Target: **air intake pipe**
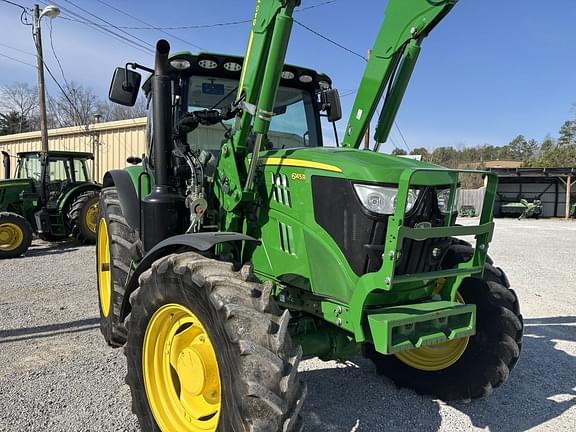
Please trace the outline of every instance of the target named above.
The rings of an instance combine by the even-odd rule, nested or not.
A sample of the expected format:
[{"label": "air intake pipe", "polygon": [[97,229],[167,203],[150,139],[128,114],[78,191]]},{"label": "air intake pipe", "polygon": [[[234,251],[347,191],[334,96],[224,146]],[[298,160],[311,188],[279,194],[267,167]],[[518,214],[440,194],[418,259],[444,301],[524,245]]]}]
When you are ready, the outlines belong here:
[{"label": "air intake pipe", "polygon": [[155,185],[150,194],[141,200],[141,237],[146,251],[148,251],[159,242],[174,235],[182,234],[186,229],[188,216],[184,202],[184,197],[178,194],[170,184],[170,175],[172,171],[172,153],[173,147],[172,124],[172,81],[170,75],[168,58],[170,50],[170,44],[165,40],[159,40],[156,46],[155,67],[152,83],[154,162]]}]

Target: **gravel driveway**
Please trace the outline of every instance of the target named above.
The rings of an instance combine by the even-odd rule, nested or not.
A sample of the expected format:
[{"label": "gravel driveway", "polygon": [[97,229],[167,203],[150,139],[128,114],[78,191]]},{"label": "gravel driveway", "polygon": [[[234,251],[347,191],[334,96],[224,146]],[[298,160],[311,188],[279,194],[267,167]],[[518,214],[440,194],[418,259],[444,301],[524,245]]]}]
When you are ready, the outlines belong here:
[{"label": "gravel driveway", "polygon": [[[345,365],[315,360],[303,361],[301,368],[309,386],[309,395],[304,410],[307,431],[453,431],[476,430],[507,431],[576,431],[576,223],[546,220],[497,220],[496,235],[490,251],[497,264],[505,269],[521,300],[526,327],[523,354],[509,382],[490,398],[470,403],[447,404],[400,389],[376,375],[370,363],[360,358]],[[0,431],[139,431],[136,419],[130,412],[129,389],[124,385],[125,363],[121,350],[108,349],[99,333],[93,247],[81,247],[71,243],[52,244],[36,241],[26,257],[0,262]]]}]

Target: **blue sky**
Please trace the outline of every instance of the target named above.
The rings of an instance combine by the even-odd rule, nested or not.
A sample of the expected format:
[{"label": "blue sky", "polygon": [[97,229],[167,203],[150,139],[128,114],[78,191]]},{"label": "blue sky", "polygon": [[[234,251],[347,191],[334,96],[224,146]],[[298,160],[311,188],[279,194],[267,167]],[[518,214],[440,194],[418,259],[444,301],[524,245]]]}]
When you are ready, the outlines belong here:
[{"label": "blue sky", "polygon": [[[563,121],[575,117],[576,25],[576,2],[572,0],[460,0],[458,5],[425,42],[420,60],[398,117],[398,122],[410,147],[469,146],[487,143],[503,146],[519,133],[540,140],[549,133],[555,136]],[[113,68],[128,61],[152,64],[151,55],[137,51],[82,24],[58,18],[53,21],[54,44],[68,78],[94,89],[101,97],[105,97]],[[364,0],[353,1],[338,0],[332,4],[296,14],[298,20],[363,55],[370,47],[378,31],[385,9],[386,1]],[[255,4],[254,0],[170,1],[163,2],[116,0],[105,1],[143,20],[158,26],[193,25],[250,19]],[[291,40],[287,62],[315,68],[329,74],[343,94],[355,89],[360,81],[364,66],[364,62],[296,26]],[[169,31],[175,35],[207,50],[243,54],[249,29],[247,24],[219,28]],[[19,22],[19,8],[0,2],[0,43],[31,53],[34,49],[29,29]],[[138,26],[142,24],[116,12],[96,0],[56,0],[55,4],[84,15],[88,14],[75,8],[75,4],[117,25]],[[0,56],[0,86],[16,81],[35,83],[35,69]],[[160,36],[169,39],[174,49],[198,49],[156,31],[126,30],[153,44]],[[44,52],[53,72],[59,72],[49,46],[47,19],[43,23]],[[31,63],[36,62],[32,56],[0,45],[0,53]],[[346,117],[353,102],[353,95],[342,99]],[[303,0],[303,6],[314,5],[323,0]],[[400,146],[401,140],[395,130],[392,139]],[[26,6],[32,6],[24,0],[14,0]],[[384,149],[390,151],[394,144],[388,143]],[[57,92],[51,83],[48,90]]]}]

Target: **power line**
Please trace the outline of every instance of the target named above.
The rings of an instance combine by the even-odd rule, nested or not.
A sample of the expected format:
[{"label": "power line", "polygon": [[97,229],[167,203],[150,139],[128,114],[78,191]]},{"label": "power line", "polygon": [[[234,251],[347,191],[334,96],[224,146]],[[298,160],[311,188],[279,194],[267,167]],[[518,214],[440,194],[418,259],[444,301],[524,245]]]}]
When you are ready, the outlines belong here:
[{"label": "power line", "polygon": [[[75,104],[70,98],[62,86],[58,81],[48,66],[44,61],[43,64],[45,68],[49,75],[60,90],[62,94],[69,104],[73,111],[76,116],[78,116],[78,120],[82,119],[82,115],[79,111]],[[91,137],[90,134],[81,130],[81,133],[86,136]],[[85,126],[88,127],[88,125]]]},{"label": "power line", "polygon": [[[173,30],[188,30],[230,26],[249,23],[253,20],[248,19],[247,20],[243,20],[226,22],[209,24],[200,25],[182,26],[171,26],[167,27],[153,26],[117,26],[121,29],[132,30],[154,30],[158,31]],[[79,20],[68,18],[63,18],[68,20],[86,24],[86,22]],[[110,27],[112,26],[107,26],[103,25],[103,27]]]},{"label": "power line", "polygon": [[395,120],[394,124],[398,131],[401,137],[403,142],[407,149],[410,154],[411,150],[411,149],[409,145],[408,145],[406,140],[397,122]]},{"label": "power line", "polygon": [[1,1],[14,6],[21,8],[22,10],[20,17],[21,23],[25,25],[29,25],[32,26],[32,24],[28,23],[27,16],[29,13],[29,9],[22,5],[8,0],[0,0]]},{"label": "power line", "polygon": [[15,58],[5,54],[1,53],[0,52],[0,56],[4,57],[13,61],[26,65],[31,67],[36,68],[36,66],[32,64]]},{"label": "power line", "polygon": [[116,29],[132,38],[141,42],[145,45],[147,45],[152,48],[154,47],[153,45],[146,41],[120,28],[108,21],[102,18],[79,6],[70,0],[64,0],[65,2],[70,4],[77,8],[78,9],[99,20],[110,26],[114,27]]},{"label": "power line", "polygon": [[27,8],[24,6],[20,4],[7,0],[0,0],[1,1],[9,4],[15,6],[19,7],[24,10],[22,11],[27,11]]},{"label": "power line", "polygon": [[8,45],[0,42],[0,46],[2,46],[13,50],[21,53],[35,57],[37,55],[30,52],[25,51],[21,49]]},{"label": "power line", "polygon": [[[100,3],[120,13],[133,19],[134,20],[146,25],[153,26],[147,22],[128,13],[102,0],[96,0]],[[179,37],[162,29],[156,29],[160,32],[175,39],[185,43],[201,50],[205,50],[198,45],[194,44]]]},{"label": "power line", "polygon": [[[210,28],[231,26],[244,24],[252,22],[252,18],[232,21],[207,24],[179,26],[155,26],[147,23],[139,19],[104,2],[99,0],[96,0],[102,3],[146,25],[147,26],[114,26],[119,29],[134,30],[155,30],[159,31],[172,30],[183,30],[206,29]],[[294,11],[297,13],[336,3],[337,0],[328,0],[315,5],[313,5],[297,9]],[[70,18],[64,18],[73,21],[78,21]],[[203,49],[198,47],[196,48]]]},{"label": "power line", "polygon": [[[71,19],[61,14],[59,18],[67,20],[76,21],[80,22],[86,25],[92,29],[101,33],[109,37],[111,37],[124,44],[132,48],[147,54],[153,53],[153,50],[136,42],[125,37],[115,32],[110,30],[104,26],[88,19],[85,17],[75,12],[61,6],[59,6],[61,10],[70,15],[79,19],[77,20]],[[45,1],[39,0],[43,5],[49,5]]]},{"label": "power line", "polygon": [[49,31],[50,44],[53,55],[56,60],[60,70],[63,79],[65,83],[67,88],[71,87],[70,86],[67,79],[66,78],[62,65],[58,56],[56,53],[53,42],[53,28],[52,21],[50,21],[50,33]]},{"label": "power line", "polygon": [[360,58],[366,62],[369,60],[364,56],[346,47],[322,34],[298,21],[298,20],[294,19],[294,22],[298,25],[310,32],[330,43],[338,47],[347,52]]}]

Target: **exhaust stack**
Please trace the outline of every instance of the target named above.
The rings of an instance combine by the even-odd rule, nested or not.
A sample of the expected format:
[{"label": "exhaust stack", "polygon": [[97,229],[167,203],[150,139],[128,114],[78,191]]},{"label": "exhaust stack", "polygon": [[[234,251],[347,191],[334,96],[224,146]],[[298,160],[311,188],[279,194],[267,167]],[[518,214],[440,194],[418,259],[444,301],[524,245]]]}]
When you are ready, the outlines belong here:
[{"label": "exhaust stack", "polygon": [[154,75],[152,79],[152,92],[154,132],[153,131],[154,147],[154,161],[156,176],[156,184],[159,186],[168,186],[169,182],[168,178],[170,169],[169,164],[172,147],[172,142],[171,101],[171,80],[169,74],[169,67],[168,58],[170,50],[170,46],[168,42],[162,39],[157,42],[156,49]]},{"label": "exhaust stack", "polygon": [[150,194],[141,200],[141,237],[144,243],[144,248],[147,252],[158,243],[166,238],[183,233],[187,225],[187,214],[183,197],[176,192],[170,184],[170,174],[172,170],[172,152],[173,148],[172,125],[172,84],[169,72],[169,65],[168,58],[170,50],[170,44],[165,40],[159,40],[156,46],[155,67],[152,83],[153,120],[154,164],[155,185]]}]

